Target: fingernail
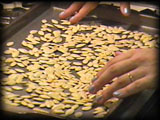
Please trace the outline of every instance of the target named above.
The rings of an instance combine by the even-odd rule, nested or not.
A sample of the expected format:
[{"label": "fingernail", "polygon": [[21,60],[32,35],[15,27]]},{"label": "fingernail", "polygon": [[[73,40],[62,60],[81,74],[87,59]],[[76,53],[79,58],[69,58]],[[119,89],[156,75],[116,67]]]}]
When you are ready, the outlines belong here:
[{"label": "fingernail", "polygon": [[94,85],[93,87],[92,85],[89,89],[90,94],[91,93],[94,93],[95,89]]},{"label": "fingernail", "polygon": [[71,22],[74,18],[74,16],[70,18],[70,20]]},{"label": "fingernail", "polygon": [[124,8],[124,13],[128,15],[130,14],[130,10],[128,8]]},{"label": "fingernail", "polygon": [[64,12],[62,12],[61,11],[60,16],[63,16],[64,14]]},{"label": "fingernail", "polygon": [[103,97],[101,96],[98,97],[94,100],[98,103],[104,102],[103,101]]},{"label": "fingernail", "polygon": [[97,80],[97,78],[93,78],[92,81],[92,83]]},{"label": "fingernail", "polygon": [[113,94],[114,96],[119,97],[121,96],[121,93],[117,91],[116,90]]}]

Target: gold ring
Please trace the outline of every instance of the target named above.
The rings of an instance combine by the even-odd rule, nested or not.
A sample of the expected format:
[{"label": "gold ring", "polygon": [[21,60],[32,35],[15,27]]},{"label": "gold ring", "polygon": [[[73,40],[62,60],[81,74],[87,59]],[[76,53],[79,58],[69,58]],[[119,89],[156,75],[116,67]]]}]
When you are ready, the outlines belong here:
[{"label": "gold ring", "polygon": [[126,74],[128,75],[130,81],[133,82],[133,77],[130,73]]}]

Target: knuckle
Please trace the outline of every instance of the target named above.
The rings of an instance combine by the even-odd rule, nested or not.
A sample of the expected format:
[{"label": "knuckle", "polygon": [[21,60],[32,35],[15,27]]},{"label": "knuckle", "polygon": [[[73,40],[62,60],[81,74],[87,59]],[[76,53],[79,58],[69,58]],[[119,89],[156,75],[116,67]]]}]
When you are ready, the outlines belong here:
[{"label": "knuckle", "polygon": [[100,79],[94,82],[97,82],[95,83],[96,87],[100,87],[104,85],[105,83],[106,82],[102,79]]},{"label": "knuckle", "polygon": [[137,81],[135,81],[134,84],[135,89],[140,89],[141,87],[141,82]]},{"label": "knuckle", "polygon": [[99,87],[100,89],[102,85],[103,87],[103,81],[100,79],[97,80],[93,83],[95,88],[99,90]]},{"label": "knuckle", "polygon": [[145,59],[144,58],[143,56],[136,56],[133,58],[133,62],[139,63],[143,63]]},{"label": "knuckle", "polygon": [[128,88],[127,90],[127,88],[124,90],[126,94],[130,94],[131,92],[132,91]]},{"label": "knuckle", "polygon": [[105,88],[102,92],[102,95],[105,101],[112,96],[112,92],[110,90],[106,89]]},{"label": "knuckle", "polygon": [[104,75],[101,76],[97,79],[99,80],[97,80],[93,83],[95,87],[99,89],[103,87],[107,82],[106,80],[106,76]]},{"label": "knuckle", "polygon": [[124,81],[120,79],[116,81],[116,82],[118,86],[122,86],[124,83]]},{"label": "knuckle", "polygon": [[113,65],[112,64],[109,68],[110,75],[111,74],[116,74],[117,72],[117,66]]}]

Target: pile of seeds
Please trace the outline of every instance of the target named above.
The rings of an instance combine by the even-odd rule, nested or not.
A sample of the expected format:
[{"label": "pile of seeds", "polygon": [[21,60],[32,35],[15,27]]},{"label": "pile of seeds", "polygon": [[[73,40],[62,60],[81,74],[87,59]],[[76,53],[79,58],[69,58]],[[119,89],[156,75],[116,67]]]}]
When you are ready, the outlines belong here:
[{"label": "pile of seeds", "polygon": [[[5,76],[2,83],[3,87],[3,101],[7,104],[15,106],[22,106],[30,108],[37,112],[49,114],[57,114],[64,117],[68,116],[73,114],[76,118],[82,117],[84,112],[93,110],[92,114],[97,118],[101,118],[108,114],[109,109],[113,107],[111,103],[117,103],[119,100],[116,98],[112,98],[106,102],[107,104],[104,106],[93,107],[93,101],[96,96],[88,93],[89,86],[92,84],[91,81],[96,75],[99,70],[111,59],[112,59],[117,51],[125,52],[129,49],[142,48],[152,48],[157,47],[156,42],[157,36],[152,36],[143,32],[125,30],[124,28],[120,27],[114,27],[99,25],[70,25],[70,22],[66,20],[62,20],[58,21],[53,19],[50,21],[43,18],[42,23],[40,30],[31,30],[26,38],[21,42],[21,48],[14,48],[14,42],[8,42],[6,45],[8,49],[4,51],[4,55],[2,58],[2,66],[3,72]],[[103,89],[107,88],[109,85],[108,83]]]}]

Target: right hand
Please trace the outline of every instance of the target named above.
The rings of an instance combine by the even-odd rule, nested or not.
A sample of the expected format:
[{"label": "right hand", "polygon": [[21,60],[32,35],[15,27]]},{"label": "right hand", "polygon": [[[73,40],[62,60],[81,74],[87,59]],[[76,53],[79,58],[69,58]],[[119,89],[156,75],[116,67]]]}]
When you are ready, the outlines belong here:
[{"label": "right hand", "polygon": [[[74,16],[70,18],[70,22],[73,24],[74,24],[80,21],[81,20],[88,14],[97,7],[99,3],[97,2],[74,2],[71,6],[61,13],[60,12],[59,18],[61,19],[65,19],[73,15],[74,15]],[[121,13],[125,16],[129,16],[130,12],[130,4],[126,2],[121,2],[120,5],[120,9]]]}]

